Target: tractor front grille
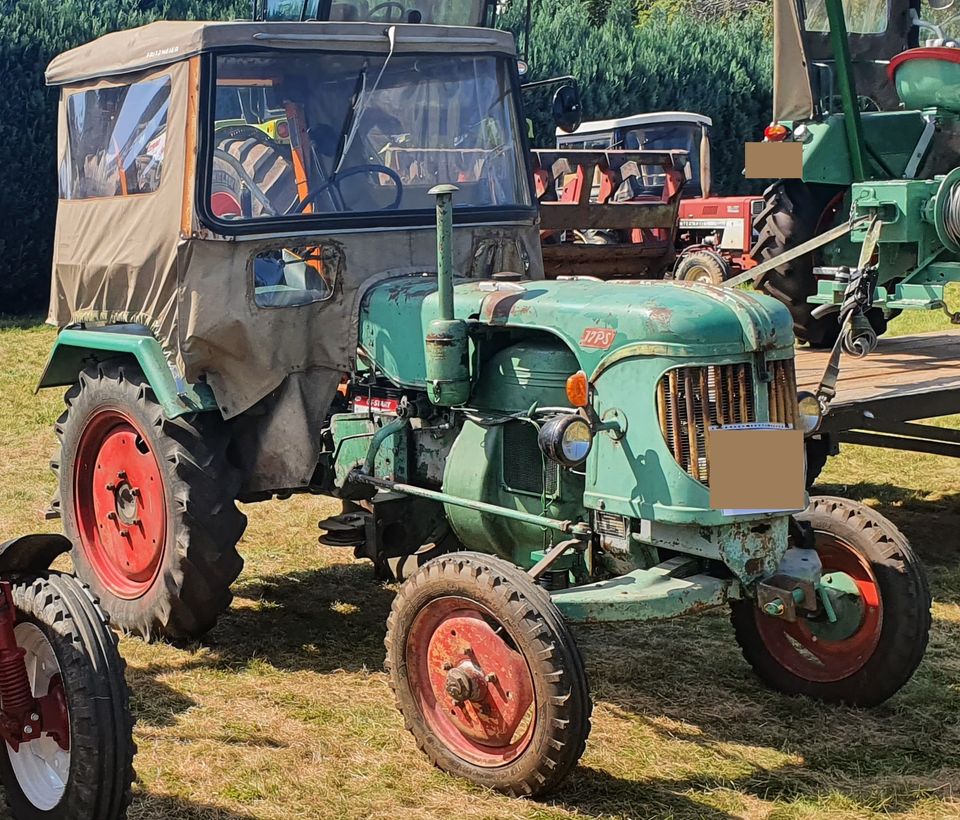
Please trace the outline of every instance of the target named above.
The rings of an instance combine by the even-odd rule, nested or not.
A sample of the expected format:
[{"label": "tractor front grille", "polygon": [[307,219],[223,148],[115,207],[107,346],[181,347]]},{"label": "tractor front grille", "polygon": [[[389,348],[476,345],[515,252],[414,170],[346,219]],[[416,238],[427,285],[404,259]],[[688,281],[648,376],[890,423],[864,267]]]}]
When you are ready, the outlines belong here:
[{"label": "tractor front grille", "polygon": [[768,387],[770,397],[769,416],[771,423],[783,424],[795,428],[799,420],[798,394],[794,363],[793,359],[775,361],[771,363],[773,378]]},{"label": "tractor front grille", "polygon": [[[658,384],[657,401],[660,426],[666,442],[675,460],[692,478],[709,485],[709,467],[707,457],[706,436],[710,427],[757,422],[756,399],[751,363],[738,363],[729,365],[678,368],[665,373]],[[769,386],[769,421],[795,427],[797,420],[797,393],[793,360],[771,362],[773,378]]]}]

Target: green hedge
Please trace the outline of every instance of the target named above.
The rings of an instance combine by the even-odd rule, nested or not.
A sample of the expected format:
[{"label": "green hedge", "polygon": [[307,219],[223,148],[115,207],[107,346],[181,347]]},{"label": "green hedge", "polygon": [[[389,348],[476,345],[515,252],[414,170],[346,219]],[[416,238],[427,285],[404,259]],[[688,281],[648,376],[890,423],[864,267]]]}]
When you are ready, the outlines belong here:
[{"label": "green hedge", "polygon": [[[536,0],[531,64],[537,77],[571,73],[580,78],[589,119],[666,109],[697,110],[714,118],[716,176],[721,190],[736,191],[746,188],[740,176],[743,141],[759,134],[769,117],[771,58],[765,13],[708,21],[692,21],[687,15],[675,13],[679,0],[634,3],[628,0]],[[58,53],[113,30],[140,25],[155,19],[224,19],[249,15],[249,2],[239,0],[0,0],[0,73],[3,83],[0,111],[0,315],[43,310],[47,299],[56,202],[56,92],[44,88],[43,75],[47,63]],[[527,101],[536,121],[539,143],[549,145],[553,134],[548,97]],[[515,29],[519,26],[521,0],[515,0],[506,22]]]},{"label": "green hedge", "polygon": [[[742,177],[745,141],[759,138],[770,119],[772,108],[772,52],[769,7],[759,3],[750,14],[713,19],[692,19],[679,1],[644,3],[638,16],[634,0],[611,0],[600,25],[583,15],[580,3],[536,0],[530,61],[533,78],[573,74],[580,82],[587,121],[654,111],[683,110],[705,114],[713,119],[714,174],[717,192],[738,193],[756,189]],[[534,120],[537,145],[553,145],[555,129],[551,120],[549,94],[530,93],[526,113]],[[514,29],[519,25],[516,0],[508,22]]]},{"label": "green hedge", "polygon": [[160,0],[57,0],[3,0],[0,4],[0,73],[4,83],[0,102],[0,296],[0,315],[43,310],[48,298],[53,235],[56,207],[56,91],[44,87],[44,70],[54,55],[114,30],[141,25],[156,19],[227,18],[247,14],[248,3],[235,0]]}]

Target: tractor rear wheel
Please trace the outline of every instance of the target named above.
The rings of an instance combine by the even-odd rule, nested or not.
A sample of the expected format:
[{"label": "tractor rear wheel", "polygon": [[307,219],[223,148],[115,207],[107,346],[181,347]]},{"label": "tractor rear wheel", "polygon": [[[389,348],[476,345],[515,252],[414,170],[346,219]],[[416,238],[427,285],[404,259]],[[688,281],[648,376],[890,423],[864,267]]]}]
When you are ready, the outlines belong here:
[{"label": "tractor rear wheel", "polygon": [[443,556],[424,565],[401,586],[388,621],[386,666],[399,709],[420,748],[439,769],[489,788],[522,798],[542,794],[556,787],[581,758],[590,728],[591,701],[582,658],[570,632],[548,594],[519,568],[495,557],[466,552]]},{"label": "tractor rear wheel", "polygon": [[230,587],[244,566],[236,548],[247,521],[234,502],[240,483],[239,472],[230,466],[226,456],[227,434],[219,417],[206,413],[168,420],[141,371],[133,364],[114,361],[88,367],[66,396],[67,409],[55,426],[62,447],[54,469],[59,475],[61,507],[66,533],[76,546],[72,555],[77,575],[89,585],[117,627],[148,639],[161,636],[173,640],[197,639],[209,630],[232,600]]},{"label": "tractor rear wheel", "polygon": [[[796,180],[778,182],[765,192],[765,206],[753,224],[759,238],[750,253],[761,264],[794,248],[833,227],[842,216],[840,211],[847,188],[842,186],[804,183]],[[796,337],[814,347],[831,347],[839,335],[840,326],[837,312],[817,319],[812,314],[815,306],[807,301],[818,291],[814,269],[818,252],[813,252],[788,262],[769,274],[762,285],[762,290],[782,302],[792,313]],[[886,332],[886,320],[881,310],[873,309],[868,316],[878,336]]]},{"label": "tractor rear wheel", "polygon": [[816,546],[835,616],[832,621],[824,611],[799,615],[795,623],[767,615],[750,599],[732,604],[732,623],[744,656],[762,680],[772,688],[788,694],[801,694],[828,702],[859,706],[874,706],[884,702],[908,682],[924,655],[931,623],[931,600],[923,568],[902,533],[886,518],[862,504],[837,497],[812,497],[810,506],[799,518],[812,524],[816,537]]}]

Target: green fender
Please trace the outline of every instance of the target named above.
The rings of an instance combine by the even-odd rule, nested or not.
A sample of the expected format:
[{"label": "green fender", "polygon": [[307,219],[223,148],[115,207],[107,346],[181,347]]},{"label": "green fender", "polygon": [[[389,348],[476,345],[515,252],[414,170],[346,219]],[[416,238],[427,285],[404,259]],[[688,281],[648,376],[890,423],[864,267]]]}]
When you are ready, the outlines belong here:
[{"label": "green fender", "polygon": [[152,388],[167,417],[174,418],[191,413],[219,410],[212,388],[205,384],[189,385],[166,358],[158,341],[139,326],[116,326],[115,330],[94,330],[66,329],[60,332],[36,389],[71,385],[75,383],[80,372],[91,364],[121,357],[131,357],[136,360]]}]

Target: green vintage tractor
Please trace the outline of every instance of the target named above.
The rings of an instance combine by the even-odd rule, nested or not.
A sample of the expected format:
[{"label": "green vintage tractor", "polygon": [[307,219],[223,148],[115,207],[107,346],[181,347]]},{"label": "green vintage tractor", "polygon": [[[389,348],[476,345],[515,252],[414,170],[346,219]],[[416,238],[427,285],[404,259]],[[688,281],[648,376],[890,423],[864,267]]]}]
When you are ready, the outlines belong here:
[{"label": "green vintage tractor", "polygon": [[[766,130],[767,140],[802,142],[802,178],[779,181],[766,192],[767,205],[755,224],[759,235],[753,254],[758,261],[783,260],[763,282],[764,290],[784,302],[791,311],[797,336],[816,346],[831,346],[840,329],[836,314],[850,288],[851,274],[869,274],[869,299],[858,322],[851,322],[847,347],[858,353],[870,350],[890,317],[901,310],[943,310],[945,286],[960,279],[960,172],[957,168],[960,145],[960,41],[960,11],[948,0],[775,0],[776,43],[774,124]],[[816,247],[816,237],[830,240]],[[865,264],[859,261],[866,242]]]},{"label": "green vintage tractor", "polygon": [[[229,604],[246,519],[236,505],[309,492],[342,500],[344,511],[322,522],[323,541],[371,561],[382,578],[402,582],[388,623],[387,668],[405,722],[431,760],[448,771],[511,794],[534,795],[556,786],[580,757],[590,727],[590,687],[569,623],[662,619],[729,605],[742,652],[763,680],[781,691],[864,706],[879,703],[904,686],[922,658],[931,619],[925,577],[903,536],[876,512],[838,498],[804,499],[802,443],[819,422],[817,403],[797,395],[790,313],[774,300],[697,283],[604,282],[582,277],[545,281],[514,39],[491,29],[371,22],[168,23],[113,34],[56,58],[47,81],[61,89],[60,194],[50,320],[61,329],[39,386],[67,387],[65,412],[57,422],[59,494],[53,505],[75,547],[75,566],[120,627],[142,635],[182,639],[203,636]],[[283,112],[290,139],[272,140],[254,116],[247,128],[218,129],[236,89],[263,89],[263,111]],[[749,470],[764,498],[738,492]]]}]

